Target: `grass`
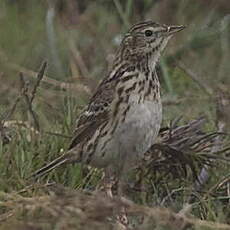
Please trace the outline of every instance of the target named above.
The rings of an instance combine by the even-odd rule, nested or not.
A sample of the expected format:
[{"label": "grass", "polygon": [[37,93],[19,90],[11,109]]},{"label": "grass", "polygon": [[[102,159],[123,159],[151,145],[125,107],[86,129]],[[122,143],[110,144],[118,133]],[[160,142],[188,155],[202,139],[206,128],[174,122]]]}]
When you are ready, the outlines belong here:
[{"label": "grass", "polygon": [[[173,7],[169,1],[166,8],[163,3],[153,3],[146,1],[139,3],[130,0],[126,2],[115,0],[110,3],[103,1],[96,3],[85,3],[77,12],[78,24],[72,23],[69,12],[64,11],[66,16],[64,21],[61,12],[69,8],[57,8],[53,31],[57,43],[50,45],[47,37],[46,24],[47,5],[42,1],[26,2],[25,9],[18,3],[12,3],[5,0],[0,2],[0,78],[2,82],[0,86],[1,118],[5,127],[0,129],[1,136],[10,137],[10,143],[0,145],[0,229],[110,229],[115,226],[114,220],[108,221],[109,217],[114,215],[113,209],[120,205],[119,201],[107,198],[94,191],[101,180],[102,171],[93,168],[73,165],[55,170],[35,183],[31,183],[28,178],[34,171],[61,154],[67,148],[77,116],[86,103],[97,83],[105,73],[106,66],[105,59],[116,51],[118,39],[126,27],[144,16],[159,21],[172,24],[170,15],[173,15],[174,24],[189,24],[187,31],[180,34],[170,44],[159,69],[164,105],[164,120],[162,126],[168,126],[171,121],[181,117],[180,125],[204,115],[207,121],[202,130],[206,132],[216,131],[216,123],[223,122],[228,127],[229,102],[216,115],[216,109],[221,109],[216,103],[216,95],[229,95],[228,64],[223,58],[227,57],[230,50],[226,43],[229,39],[229,30],[227,25],[220,34],[219,25],[223,25],[224,13],[220,10],[209,11],[212,7],[200,2],[191,7],[188,0],[182,4],[176,3]],[[137,229],[181,229],[185,225],[191,225],[193,229],[229,229],[229,213],[229,153],[218,155],[224,159],[215,161],[210,170],[210,177],[201,191],[195,193],[197,197],[192,204],[192,210],[187,212],[184,206],[194,186],[194,177],[189,165],[178,162],[171,166],[169,174],[165,173],[167,168],[161,168],[153,164],[144,180],[144,190],[140,191],[133,189],[128,189],[128,198],[135,203],[126,200],[121,204],[127,207],[131,222],[136,223]],[[19,72],[23,73],[24,83],[27,87],[29,99],[37,81],[36,73],[44,60],[48,60],[48,66],[44,77],[36,92],[32,105],[36,120],[31,112],[20,85]],[[50,49],[56,49],[57,60],[61,63],[63,75],[58,72]],[[194,72],[199,81],[194,81],[189,73],[179,68],[181,60],[186,67]],[[139,174],[135,171],[129,176],[132,182],[137,181]],[[203,164],[195,160],[195,167],[199,171]],[[143,214],[146,221],[142,226],[138,221]],[[178,173],[176,166],[185,168],[182,174]],[[227,136],[224,141],[225,146],[229,146],[229,139]],[[206,155],[201,151],[198,155],[201,159]],[[40,130],[36,130],[35,119],[39,124]],[[211,94],[207,93],[204,86],[211,90]]]}]

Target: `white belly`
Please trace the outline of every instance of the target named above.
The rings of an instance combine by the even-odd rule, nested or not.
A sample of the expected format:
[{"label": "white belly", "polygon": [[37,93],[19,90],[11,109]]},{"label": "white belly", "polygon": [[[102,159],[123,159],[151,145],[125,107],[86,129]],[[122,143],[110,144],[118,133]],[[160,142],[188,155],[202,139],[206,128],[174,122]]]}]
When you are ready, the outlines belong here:
[{"label": "white belly", "polygon": [[107,158],[112,164],[116,163],[121,164],[125,164],[131,167],[131,165],[135,165],[137,161],[141,159],[143,155],[151,146],[155,141],[159,131],[162,118],[162,108],[161,103],[158,103],[150,101],[145,101],[144,103],[138,104],[134,104],[130,109],[126,117],[125,122],[121,125],[117,129],[113,136],[113,140],[111,143],[110,147],[108,147]]},{"label": "white belly", "polygon": [[159,131],[162,118],[162,107],[161,103],[154,102],[150,101],[145,101],[144,103],[138,104],[136,103],[132,104],[124,122],[116,129],[106,147],[105,153],[103,155],[102,147],[105,140],[101,139],[97,147],[96,154],[95,154],[91,163],[98,167],[105,167],[109,165],[128,163],[126,162],[134,163],[143,156],[143,155],[150,147],[155,141]]},{"label": "white belly", "polygon": [[159,131],[162,118],[162,108],[161,103],[158,103],[150,101],[146,101],[141,104],[137,104],[131,107],[128,113],[124,124],[118,130],[117,135],[121,145],[125,148],[127,148],[127,151],[132,151],[136,155],[141,155],[147,151],[150,146],[154,143]]}]

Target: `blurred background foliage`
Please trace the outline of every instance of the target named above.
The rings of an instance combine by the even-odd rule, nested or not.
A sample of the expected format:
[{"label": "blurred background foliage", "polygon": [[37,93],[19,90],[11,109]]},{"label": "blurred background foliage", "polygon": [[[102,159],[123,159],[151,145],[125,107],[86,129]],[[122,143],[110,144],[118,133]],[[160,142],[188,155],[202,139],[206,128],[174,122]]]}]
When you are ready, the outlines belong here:
[{"label": "blurred background foliage", "polygon": [[[184,32],[176,36],[167,48],[159,66],[159,70],[163,87],[163,98],[168,98],[172,105],[165,108],[165,120],[180,115],[190,118],[204,112],[210,119],[213,115],[209,94],[215,99],[217,89],[227,91],[226,87],[229,83],[229,74],[230,67],[228,63],[230,53],[229,42],[230,3],[228,1],[196,0],[192,2],[187,0],[172,1],[168,0],[158,1],[149,0],[139,1],[129,0],[125,1],[113,0],[84,1],[70,0],[66,1],[62,0],[39,1],[33,0],[2,0],[0,4],[0,66],[2,83],[0,92],[2,105],[9,104],[12,97],[18,93],[18,72],[23,70],[25,76],[29,81],[33,81],[32,75],[29,71],[37,71],[42,61],[47,59],[49,66],[47,73],[48,78],[59,80],[55,84],[45,84],[39,95],[40,99],[37,103],[45,98],[47,106],[60,108],[59,104],[66,95],[62,88],[62,82],[87,85],[90,91],[86,92],[75,90],[71,96],[78,99],[77,103],[82,105],[91,93],[95,86],[97,81],[103,77],[124,33],[130,25],[141,20],[151,19],[166,24],[183,24],[188,26]],[[186,75],[180,68],[179,61],[198,77],[199,84]],[[202,100],[202,107],[199,106]]]}]

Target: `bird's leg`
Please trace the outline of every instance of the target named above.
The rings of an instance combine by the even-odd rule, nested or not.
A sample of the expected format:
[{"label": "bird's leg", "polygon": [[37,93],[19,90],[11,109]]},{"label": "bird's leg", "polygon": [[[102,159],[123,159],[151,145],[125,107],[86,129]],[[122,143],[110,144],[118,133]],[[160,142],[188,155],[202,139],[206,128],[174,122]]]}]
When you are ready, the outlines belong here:
[{"label": "bird's leg", "polygon": [[113,198],[113,194],[112,189],[113,187],[116,183],[116,177],[114,172],[112,168],[111,167],[107,167],[105,170],[104,184],[104,188],[105,192],[108,197]]},{"label": "bird's leg", "polygon": [[[122,200],[122,196],[123,198],[127,186],[128,180],[128,168],[126,164],[126,159],[122,159],[119,163],[119,165],[117,168],[117,195],[120,200]],[[129,220],[128,220],[126,208],[124,206],[120,206],[116,217],[118,221],[123,227],[127,228],[128,224],[129,224]],[[123,155],[126,156],[128,155]]]},{"label": "bird's leg", "polygon": [[[105,168],[104,177],[102,181],[102,185],[99,186],[99,190],[103,191],[109,198],[114,198],[114,194],[113,189],[115,185],[116,190],[115,191],[119,199],[122,199],[123,191],[123,189],[125,186],[123,175],[123,164],[122,164],[116,167],[112,166],[109,166]],[[117,224],[123,228],[120,229],[127,229],[128,221],[126,211],[124,206],[121,206],[114,210],[115,219],[117,220]]]}]

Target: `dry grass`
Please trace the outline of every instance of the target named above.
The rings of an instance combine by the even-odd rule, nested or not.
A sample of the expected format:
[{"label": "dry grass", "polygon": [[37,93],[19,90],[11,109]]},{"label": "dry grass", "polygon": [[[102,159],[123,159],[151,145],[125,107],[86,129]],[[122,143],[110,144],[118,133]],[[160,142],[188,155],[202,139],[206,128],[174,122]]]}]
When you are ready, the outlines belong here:
[{"label": "dry grass", "polygon": [[[158,229],[159,226],[164,226],[168,229],[183,229],[194,226],[195,227],[206,227],[209,229],[228,230],[230,229],[230,225],[200,220],[195,218],[189,214],[191,207],[184,207],[184,209],[177,213],[175,213],[169,209],[160,207],[149,207],[138,205],[126,199],[110,198],[101,193],[88,193],[81,191],[75,191],[59,186],[52,186],[52,189],[49,189],[49,194],[46,194],[28,197],[23,196],[18,193],[5,193],[1,192],[1,206],[6,209],[4,216],[2,213],[0,220],[3,224],[1,225],[0,229],[17,229],[32,229],[80,229],[84,230],[93,229],[122,229],[120,224],[116,220],[115,216],[120,207],[125,207],[130,220],[136,226],[131,229]],[[37,184],[33,189],[37,187]]]}]

